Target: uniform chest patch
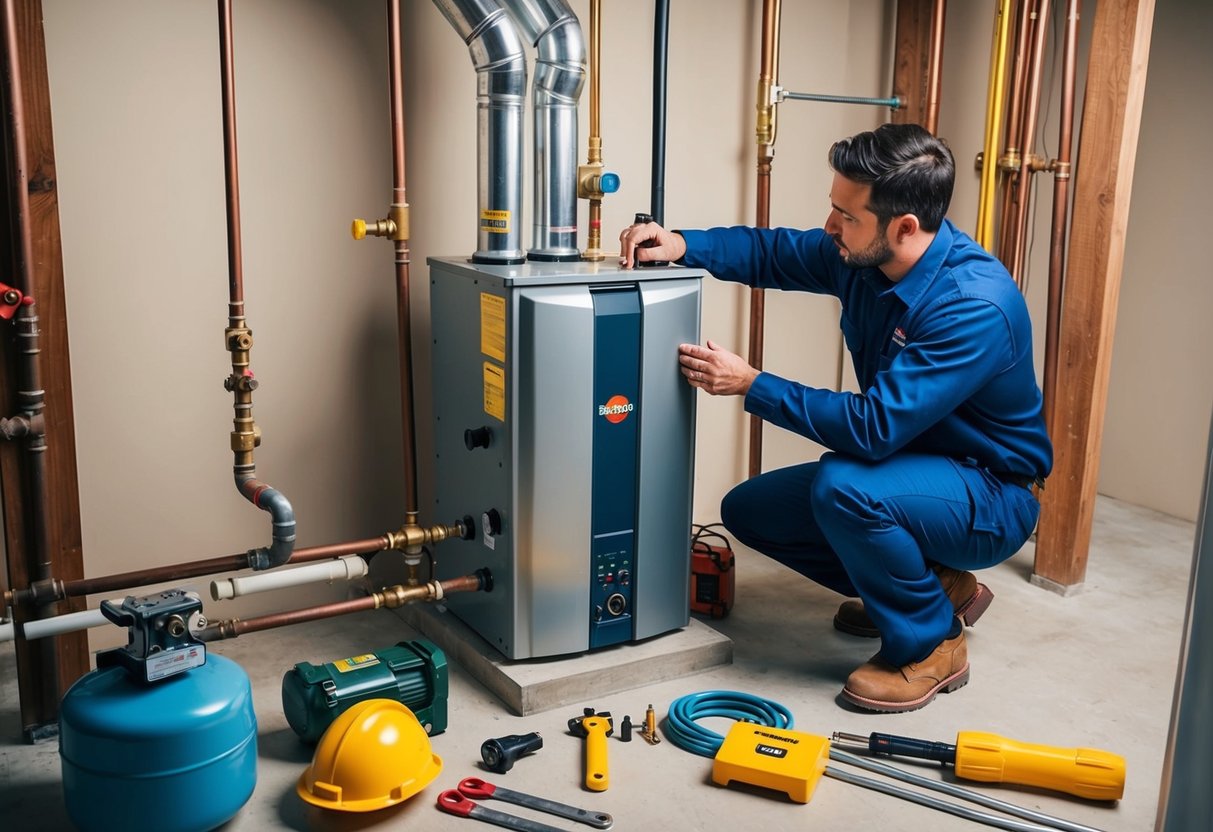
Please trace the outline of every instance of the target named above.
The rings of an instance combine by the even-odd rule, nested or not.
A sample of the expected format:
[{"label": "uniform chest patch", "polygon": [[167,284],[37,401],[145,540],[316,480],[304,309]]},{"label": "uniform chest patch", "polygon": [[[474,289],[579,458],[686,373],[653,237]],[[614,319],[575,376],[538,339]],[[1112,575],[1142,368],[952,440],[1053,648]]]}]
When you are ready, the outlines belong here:
[{"label": "uniform chest patch", "polygon": [[905,347],[906,343],[906,332],[900,327],[896,327],[893,332],[891,338],[892,343],[898,347],[901,348]]}]

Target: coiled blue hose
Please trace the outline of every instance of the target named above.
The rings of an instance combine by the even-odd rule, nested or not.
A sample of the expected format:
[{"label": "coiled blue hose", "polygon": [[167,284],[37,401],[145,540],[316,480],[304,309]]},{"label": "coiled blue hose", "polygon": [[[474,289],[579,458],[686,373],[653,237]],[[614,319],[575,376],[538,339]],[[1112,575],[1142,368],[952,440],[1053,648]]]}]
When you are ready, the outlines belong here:
[{"label": "coiled blue hose", "polygon": [[718,690],[709,690],[680,697],[671,704],[667,718],[666,733],[671,742],[683,749],[713,759],[725,739],[722,735],[697,724],[696,720],[708,717],[723,717],[771,727],[790,729],[793,724],[792,714],[787,708],[775,702],[742,692]]}]

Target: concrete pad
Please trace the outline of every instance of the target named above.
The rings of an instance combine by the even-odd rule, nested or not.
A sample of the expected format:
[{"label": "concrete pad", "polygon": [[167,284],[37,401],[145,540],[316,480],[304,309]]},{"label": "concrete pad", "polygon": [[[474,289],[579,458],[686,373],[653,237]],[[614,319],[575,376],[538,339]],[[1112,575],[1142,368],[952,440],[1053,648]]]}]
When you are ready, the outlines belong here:
[{"label": "concrete pad", "polygon": [[393,611],[403,620],[441,648],[449,658],[487,688],[519,717],[568,705],[585,705],[610,694],[679,678],[733,662],[733,641],[693,617],[686,628],[646,640],[563,657],[510,661],[443,605],[411,604]]}]

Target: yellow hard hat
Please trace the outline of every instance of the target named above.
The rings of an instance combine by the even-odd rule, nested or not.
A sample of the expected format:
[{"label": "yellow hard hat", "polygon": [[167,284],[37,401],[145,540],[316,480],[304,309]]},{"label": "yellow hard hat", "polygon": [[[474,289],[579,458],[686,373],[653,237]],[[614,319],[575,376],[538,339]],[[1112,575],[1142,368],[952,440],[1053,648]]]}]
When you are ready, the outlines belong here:
[{"label": "yellow hard hat", "polygon": [[357,812],[373,811],[397,804],[421,791],[441,773],[442,759],[431,752],[428,736],[412,711],[396,700],[372,699],[355,704],[336,718],[319,740],[312,763],[298,780],[296,792],[306,802],[328,809]]}]

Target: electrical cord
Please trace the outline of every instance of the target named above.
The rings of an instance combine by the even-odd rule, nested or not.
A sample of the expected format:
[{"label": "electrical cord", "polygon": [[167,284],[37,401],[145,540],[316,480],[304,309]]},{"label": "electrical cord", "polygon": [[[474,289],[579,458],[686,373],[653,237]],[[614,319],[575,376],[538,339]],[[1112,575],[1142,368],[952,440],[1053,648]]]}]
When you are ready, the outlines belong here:
[{"label": "electrical cord", "polygon": [[722,735],[698,724],[696,720],[708,717],[723,717],[770,727],[791,729],[793,724],[792,712],[779,703],[742,692],[719,690],[709,690],[683,696],[672,703],[666,720],[666,734],[670,741],[682,749],[710,758],[714,757],[725,739]]}]

